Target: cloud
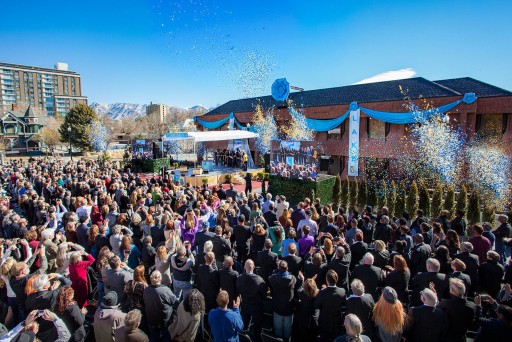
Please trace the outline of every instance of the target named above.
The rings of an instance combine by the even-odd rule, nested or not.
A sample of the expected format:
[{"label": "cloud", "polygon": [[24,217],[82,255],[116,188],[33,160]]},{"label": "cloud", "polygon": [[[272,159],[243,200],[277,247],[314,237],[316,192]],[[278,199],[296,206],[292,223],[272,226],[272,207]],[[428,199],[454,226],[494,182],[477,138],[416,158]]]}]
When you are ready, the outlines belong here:
[{"label": "cloud", "polygon": [[389,71],[375,75],[371,77],[367,78],[353,84],[363,84],[394,80],[405,79],[413,77],[416,75],[416,71],[411,68],[404,68],[404,69]]}]

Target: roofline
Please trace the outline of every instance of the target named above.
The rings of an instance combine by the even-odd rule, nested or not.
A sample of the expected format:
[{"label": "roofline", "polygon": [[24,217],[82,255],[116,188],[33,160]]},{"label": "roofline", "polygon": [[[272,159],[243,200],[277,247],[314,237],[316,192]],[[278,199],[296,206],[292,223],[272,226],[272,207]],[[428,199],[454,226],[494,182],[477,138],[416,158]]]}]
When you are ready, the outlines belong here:
[{"label": "roofline", "polygon": [[0,62],[0,67],[12,68],[13,69],[27,71],[37,72],[48,73],[63,74],[67,74],[72,75],[77,77],[81,77],[81,75],[73,71],[68,71],[49,68],[40,67],[34,66],[28,66],[16,64],[12,64],[3,62]]},{"label": "roofline", "polygon": [[448,81],[458,80],[465,79],[469,79],[476,82],[481,83],[487,86],[506,92],[511,94],[506,95],[502,95],[488,96],[491,97],[495,97],[510,96],[512,95],[512,91],[502,88],[486,82],[479,80],[476,79],[472,77],[461,77],[457,78],[454,78],[431,81],[437,84],[437,82]]}]

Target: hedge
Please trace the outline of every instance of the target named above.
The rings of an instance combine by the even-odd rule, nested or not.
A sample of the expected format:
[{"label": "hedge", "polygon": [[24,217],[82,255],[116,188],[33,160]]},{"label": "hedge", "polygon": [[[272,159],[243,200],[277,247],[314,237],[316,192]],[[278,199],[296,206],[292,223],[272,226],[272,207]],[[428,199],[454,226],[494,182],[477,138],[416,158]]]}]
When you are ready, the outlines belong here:
[{"label": "hedge", "polygon": [[331,176],[319,176],[316,182],[285,178],[275,175],[269,175],[269,192],[275,195],[285,195],[291,204],[296,204],[302,201],[307,197],[310,197],[313,189],[317,199],[318,197],[323,204],[330,204],[332,201],[333,188],[337,177]]},{"label": "hedge", "polygon": [[163,166],[170,167],[170,162],[169,158],[162,158],[158,159],[132,159],[132,170],[136,172],[141,172],[158,173]]}]

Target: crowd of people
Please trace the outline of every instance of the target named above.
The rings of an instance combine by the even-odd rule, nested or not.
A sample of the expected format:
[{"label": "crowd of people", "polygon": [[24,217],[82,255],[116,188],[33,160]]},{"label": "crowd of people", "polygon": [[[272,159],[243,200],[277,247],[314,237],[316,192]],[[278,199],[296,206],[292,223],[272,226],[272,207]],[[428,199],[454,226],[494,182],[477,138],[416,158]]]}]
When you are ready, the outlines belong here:
[{"label": "crowd of people", "polygon": [[26,161],[13,160],[1,167],[0,179],[6,193],[0,200],[1,312],[0,341],[209,341],[380,341],[465,341],[467,336],[478,341],[503,341],[512,336],[512,264],[509,258],[512,230],[507,215],[500,215],[497,230],[488,224],[468,226],[463,212],[443,212],[434,219],[428,219],[420,209],[411,218],[408,213],[393,214],[386,208],[343,208],[307,198],[295,205],[288,203],[285,195],[245,193],[222,185],[195,187],[173,183],[168,175],[147,178],[111,164],[83,160],[71,162],[45,158]]}]

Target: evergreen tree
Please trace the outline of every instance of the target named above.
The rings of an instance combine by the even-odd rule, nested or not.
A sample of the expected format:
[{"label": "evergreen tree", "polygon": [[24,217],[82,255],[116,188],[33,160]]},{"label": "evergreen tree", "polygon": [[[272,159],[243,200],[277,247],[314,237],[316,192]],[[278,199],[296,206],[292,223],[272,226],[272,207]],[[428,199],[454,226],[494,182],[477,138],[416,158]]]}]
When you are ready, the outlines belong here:
[{"label": "evergreen tree", "polygon": [[[392,180],[389,187],[388,192],[387,204],[389,209],[390,215],[392,215],[395,213],[395,209],[397,204],[397,189],[394,180]],[[400,212],[399,215],[401,214]]]},{"label": "evergreen tree", "polygon": [[451,185],[450,185],[447,190],[446,197],[444,203],[444,209],[449,211],[451,216],[453,214],[455,205],[455,191],[453,186]]},{"label": "evergreen tree", "polygon": [[459,192],[457,199],[456,209],[461,211],[466,212],[467,208],[467,190],[465,185],[462,185]]},{"label": "evergreen tree", "polygon": [[348,176],[346,176],[342,183],[341,194],[340,193],[341,199],[340,198],[342,207],[347,207],[349,204],[349,200],[350,182]]},{"label": "evergreen tree", "polygon": [[315,192],[315,190],[313,189],[311,189],[311,201],[314,203],[316,199]]},{"label": "evergreen tree", "polygon": [[367,205],[369,205],[375,208],[377,206],[378,202],[377,195],[377,191],[376,186],[377,188],[377,182],[374,176],[368,185]]},{"label": "evergreen tree", "polygon": [[436,218],[443,209],[443,188],[441,184],[439,183],[436,187],[433,194],[431,206],[432,210],[432,217]]},{"label": "evergreen tree", "polygon": [[336,178],[335,183],[333,189],[333,193],[332,198],[333,202],[337,207],[340,203],[340,198],[341,192],[340,194],[341,186],[341,176],[339,173]]},{"label": "evergreen tree", "polygon": [[406,210],[406,194],[405,183],[401,182],[397,192],[397,197],[395,206],[394,210],[395,216],[400,217]]},{"label": "evergreen tree", "polygon": [[421,181],[420,183],[419,194],[419,201],[418,205],[420,209],[422,209],[426,217],[430,216],[431,208],[431,204],[430,197],[427,186],[425,181]]},{"label": "evergreen tree", "polygon": [[[90,151],[92,148],[90,136],[90,127],[92,122],[100,120],[97,114],[91,107],[84,104],[78,104],[78,105],[69,110],[65,117],[63,122],[59,129],[60,137],[61,141],[67,143],[70,141],[72,146],[83,151]],[[68,128],[72,128],[70,132],[68,132]]]},{"label": "evergreen tree", "polygon": [[407,198],[406,203],[406,210],[411,216],[413,218],[418,208],[418,187],[415,181],[412,182]]},{"label": "evergreen tree", "polygon": [[469,198],[468,208],[467,213],[467,217],[470,224],[473,224],[478,223],[481,221],[480,200],[478,192],[475,189],[471,194]]},{"label": "evergreen tree", "polygon": [[484,205],[483,210],[482,217],[482,221],[484,222],[488,222],[492,225],[494,226],[496,220],[495,207],[491,205]]},{"label": "evergreen tree", "polygon": [[358,206],[363,210],[367,204],[368,191],[366,179],[364,177],[361,182],[361,184],[358,190]]},{"label": "evergreen tree", "polygon": [[387,186],[384,180],[381,180],[380,184],[377,191],[377,206],[380,210],[383,206],[384,208],[387,204]]},{"label": "evergreen tree", "polygon": [[350,205],[355,207],[357,206],[358,194],[359,189],[358,188],[358,183],[357,178],[354,177],[352,183],[351,181],[350,190]]}]

